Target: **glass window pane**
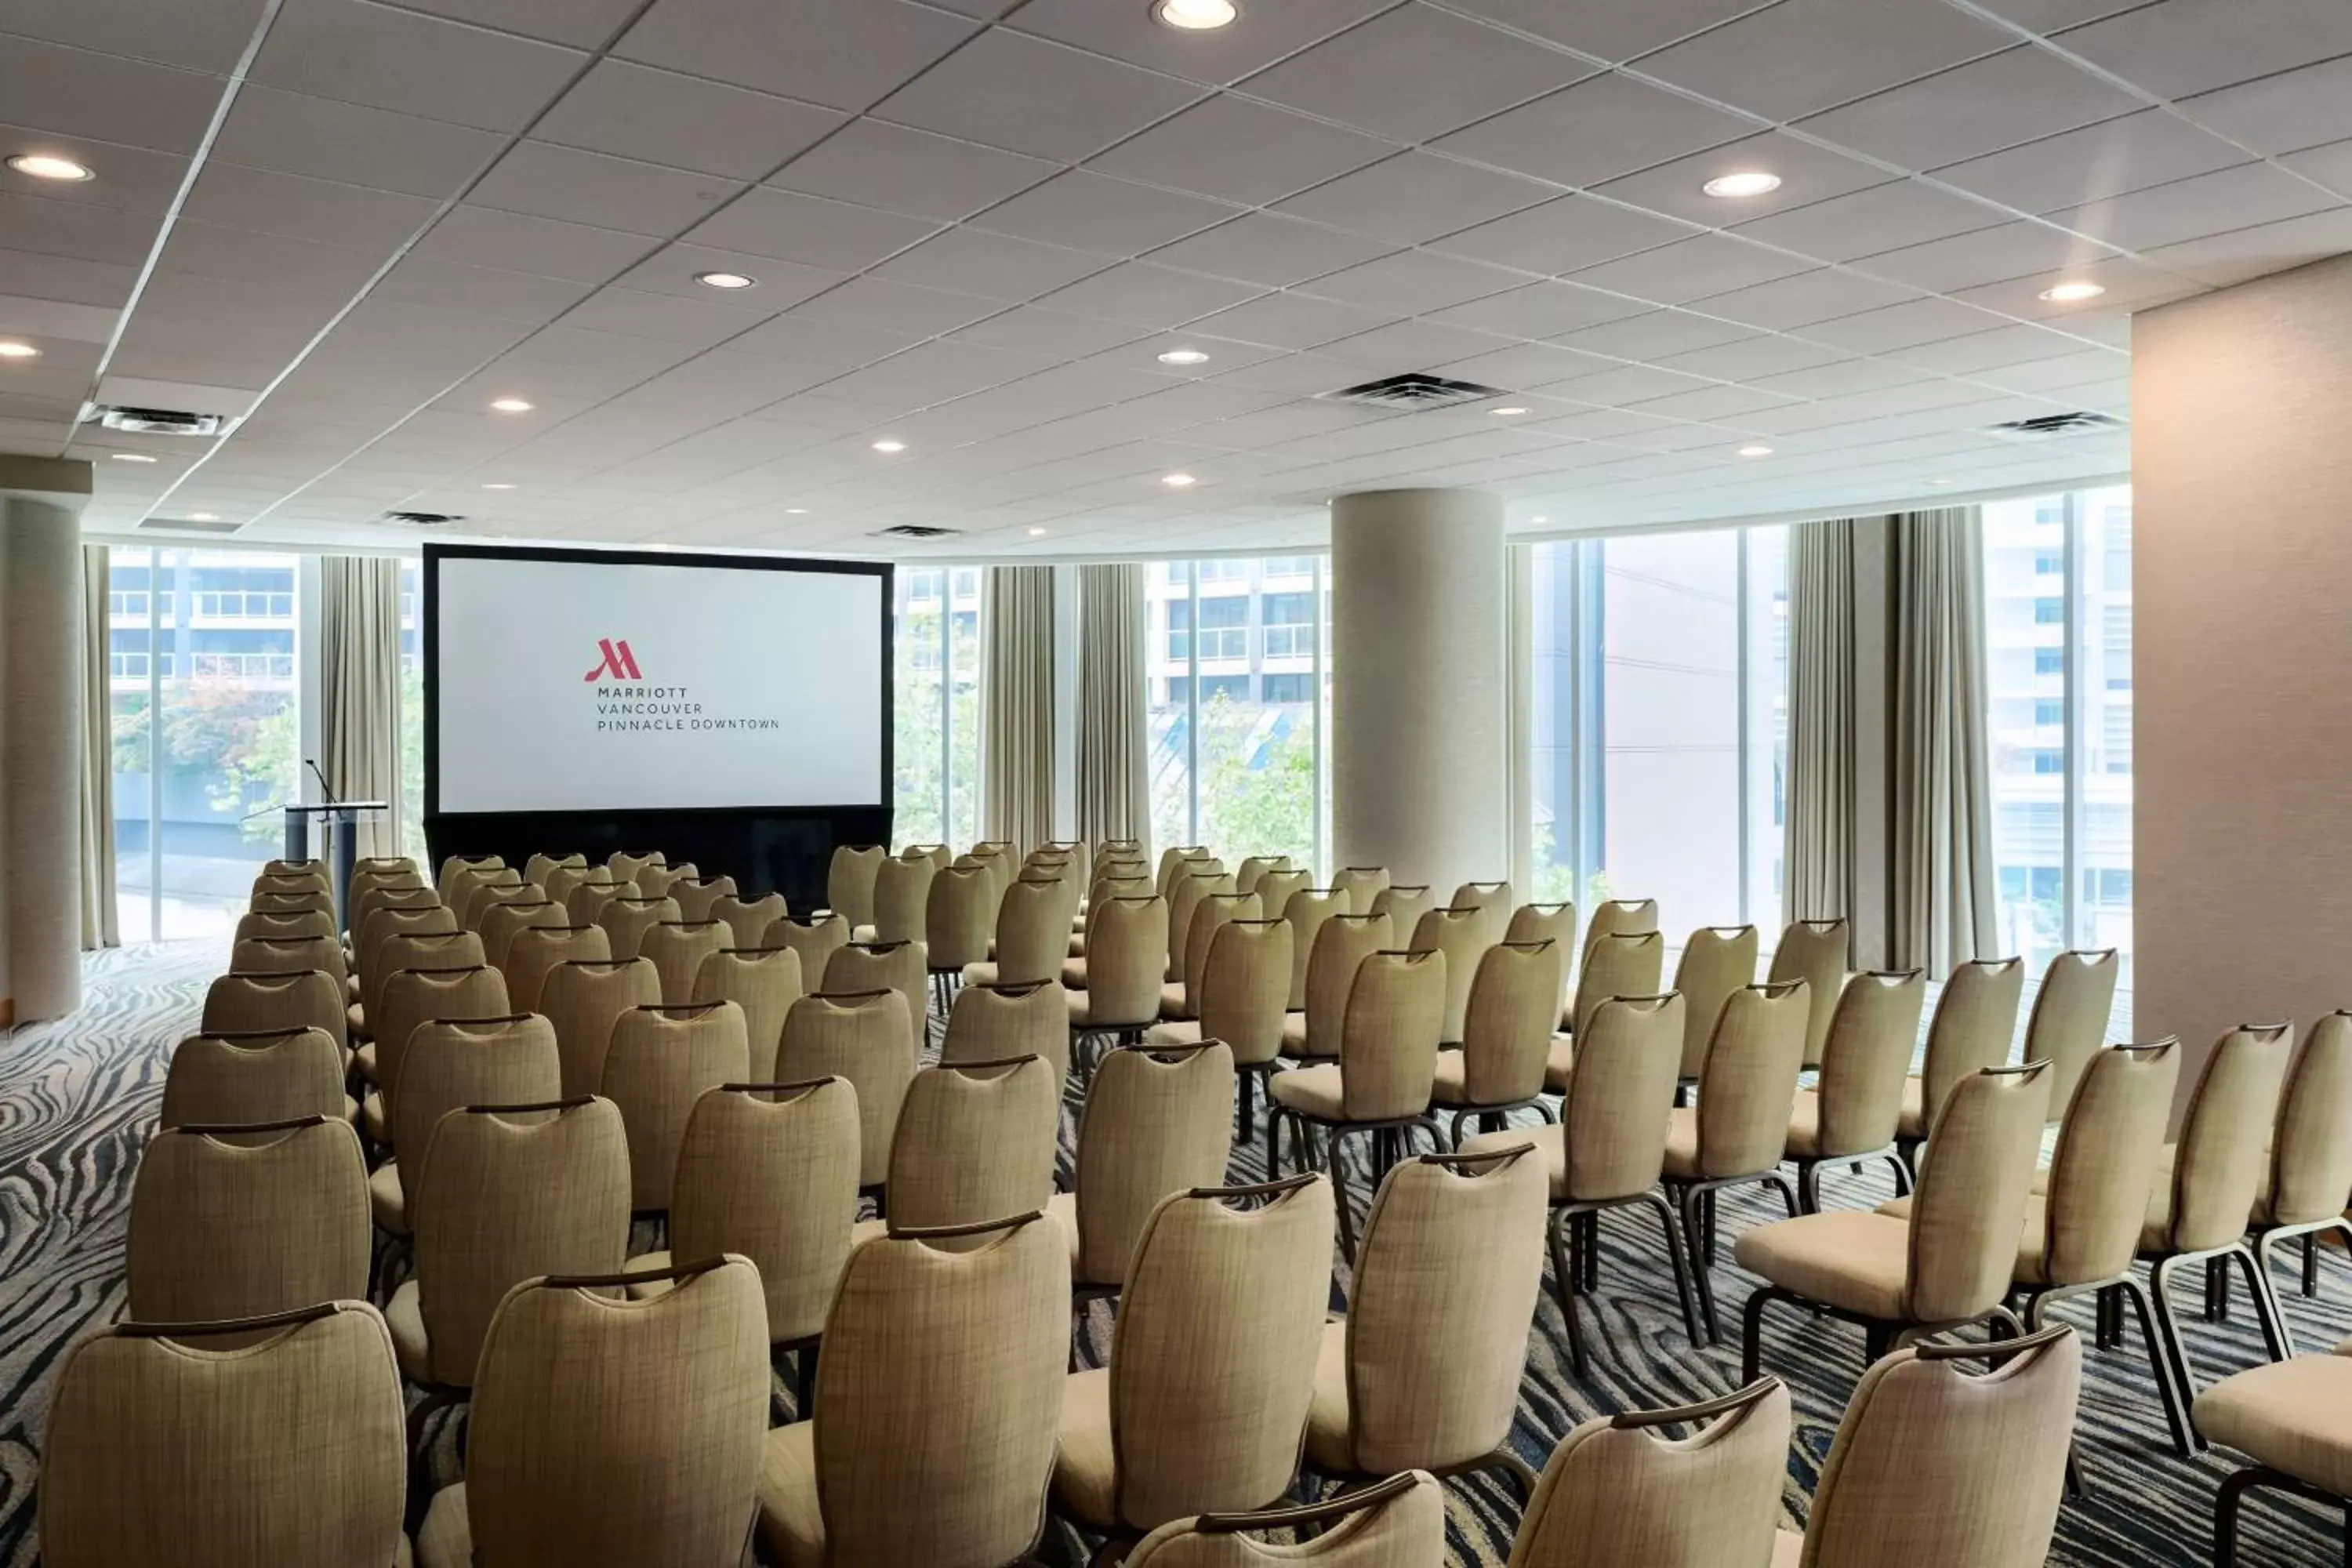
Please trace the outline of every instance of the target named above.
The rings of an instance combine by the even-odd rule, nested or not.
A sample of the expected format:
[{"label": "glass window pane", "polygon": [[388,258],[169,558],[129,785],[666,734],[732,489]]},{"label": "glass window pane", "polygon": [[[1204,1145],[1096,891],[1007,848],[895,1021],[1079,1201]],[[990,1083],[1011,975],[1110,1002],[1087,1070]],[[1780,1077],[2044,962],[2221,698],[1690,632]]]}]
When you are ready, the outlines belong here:
[{"label": "glass window pane", "polygon": [[1789,531],[1785,526],[1748,530],[1748,739],[1749,750],[1746,803],[1748,852],[1748,920],[1758,926],[1766,947],[1774,946],[1786,920],[1782,897],[1786,781],[1788,761]]},{"label": "glass window pane", "polygon": [[899,572],[895,602],[893,735],[895,832],[898,844],[944,842],[942,695],[940,574],[935,572]]},{"label": "glass window pane", "polygon": [[1190,689],[1190,589],[1188,563],[1152,563],[1145,571],[1148,637],[1147,694],[1152,840],[1157,847],[1192,843],[1189,693]]},{"label": "glass window pane", "polygon": [[1576,900],[1581,905],[1576,882],[1577,845],[1574,826],[1575,749],[1575,607],[1578,588],[1577,545],[1572,542],[1546,542],[1529,546],[1532,666],[1531,675],[1532,898],[1543,901]]},{"label": "glass window pane", "polygon": [[2082,662],[2074,751],[2081,763],[2078,773],[2077,862],[2080,869],[2076,946],[2120,949],[2120,971],[2115,1027],[2129,1038],[2133,925],[2131,891],[2133,785],[2132,583],[2131,579],[2132,499],[2128,486],[2086,491],[2077,498],[2080,535],[2076,559],[2076,658]]},{"label": "glass window pane", "polygon": [[119,932],[126,942],[150,942],[154,935],[149,834],[151,774],[149,584],[151,551],[117,547],[110,552],[110,701],[113,809],[116,841],[116,886]]},{"label": "glass window pane", "polygon": [[1983,506],[1988,717],[1995,851],[2000,892],[1996,953],[2024,953],[2035,976],[2066,943],[2063,882],[2064,849],[2064,731],[2043,724],[2044,703],[2063,706],[2066,689],[2063,598],[2042,565],[2053,551],[2063,555],[2065,528],[2063,495],[1994,501]]},{"label": "glass window pane", "polygon": [[967,569],[954,572],[950,606],[948,680],[950,688],[946,765],[950,786],[946,818],[940,841],[962,847],[977,840],[979,834],[980,767],[982,709],[980,690],[982,653],[980,630],[981,583],[979,571]]},{"label": "glass window pane", "polygon": [[[1247,584],[1255,563],[1244,559],[1199,563],[1204,588],[1199,607],[1202,673],[1199,680],[1198,813],[1202,840],[1231,864],[1246,856],[1285,854],[1305,867],[1315,858],[1317,784],[1312,699],[1306,673],[1269,675],[1262,664],[1251,670],[1252,642],[1265,637],[1268,611],[1279,603],[1286,618],[1311,620],[1310,595],[1268,595],[1233,591],[1224,584]],[[1213,595],[1204,584],[1220,584]]]}]

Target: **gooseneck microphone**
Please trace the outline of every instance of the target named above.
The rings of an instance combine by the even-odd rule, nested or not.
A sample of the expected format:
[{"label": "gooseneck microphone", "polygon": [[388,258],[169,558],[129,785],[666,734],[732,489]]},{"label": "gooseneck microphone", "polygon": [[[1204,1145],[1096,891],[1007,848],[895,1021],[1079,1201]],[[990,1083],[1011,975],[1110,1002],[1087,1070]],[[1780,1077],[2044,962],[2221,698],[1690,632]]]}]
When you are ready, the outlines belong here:
[{"label": "gooseneck microphone", "polygon": [[325,778],[315,759],[305,758],[304,761],[320,783],[327,804],[333,805],[340,804],[339,799],[332,788]]}]

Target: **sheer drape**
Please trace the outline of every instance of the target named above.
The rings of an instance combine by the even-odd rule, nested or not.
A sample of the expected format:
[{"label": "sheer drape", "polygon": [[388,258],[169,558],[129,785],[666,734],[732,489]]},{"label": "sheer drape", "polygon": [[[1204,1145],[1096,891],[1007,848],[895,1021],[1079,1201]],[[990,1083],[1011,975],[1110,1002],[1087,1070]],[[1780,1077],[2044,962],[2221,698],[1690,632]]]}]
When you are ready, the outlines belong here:
[{"label": "sheer drape", "polygon": [[1079,567],[1076,832],[1089,843],[1110,837],[1150,837],[1145,658],[1146,616],[1143,567],[1130,563]]},{"label": "sheer drape", "polygon": [[120,946],[115,877],[116,840],[113,805],[109,600],[110,569],[110,548],[101,544],[82,545],[84,625],[80,816],[80,946],[85,949]]},{"label": "sheer drape", "polygon": [[1984,636],[1983,552],[1979,509],[1966,506],[1901,514],[1893,520],[1893,698],[1890,887],[1893,960],[1897,966],[1922,965],[1939,975],[1963,959],[1993,955],[1997,889],[1992,843]]},{"label": "sheer drape", "polygon": [[388,808],[357,826],[357,852],[361,857],[397,854],[401,841],[401,788],[399,775],[399,561],[391,557],[321,556],[321,770],[338,799],[383,800]]},{"label": "sheer drape", "polygon": [[982,832],[986,838],[1011,840],[1024,854],[1052,837],[1052,795],[1055,744],[1053,568],[1040,566],[988,569],[983,617],[982,759]]}]

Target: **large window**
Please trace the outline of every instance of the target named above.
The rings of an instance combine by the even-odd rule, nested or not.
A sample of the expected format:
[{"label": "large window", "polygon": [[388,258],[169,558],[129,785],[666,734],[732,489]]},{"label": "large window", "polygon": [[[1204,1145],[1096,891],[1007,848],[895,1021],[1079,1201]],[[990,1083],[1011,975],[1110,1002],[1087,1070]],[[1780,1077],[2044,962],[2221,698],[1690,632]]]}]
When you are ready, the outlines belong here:
[{"label": "large window", "polygon": [[2127,486],[1988,503],[1983,509],[1990,736],[2001,952],[2023,953],[2034,973],[2068,946],[2122,949],[2121,991],[2131,990],[2132,799],[2131,499]]},{"label": "large window", "polygon": [[297,699],[297,557],[233,552],[124,548],[110,552],[109,663],[119,910],[126,941],[227,934],[247,901],[253,875],[282,845],[282,820],[271,807],[299,797],[299,708]]},{"label": "large window", "polygon": [[901,567],[896,574],[896,655],[893,752],[896,837],[900,844],[940,842],[966,847],[978,836],[982,575],[975,568]]}]

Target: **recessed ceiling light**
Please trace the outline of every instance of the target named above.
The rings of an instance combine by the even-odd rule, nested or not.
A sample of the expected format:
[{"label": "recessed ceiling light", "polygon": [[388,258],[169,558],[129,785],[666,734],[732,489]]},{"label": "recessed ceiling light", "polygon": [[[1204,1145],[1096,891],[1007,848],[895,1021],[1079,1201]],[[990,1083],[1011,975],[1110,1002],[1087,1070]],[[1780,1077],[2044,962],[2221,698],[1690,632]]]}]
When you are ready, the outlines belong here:
[{"label": "recessed ceiling light", "polygon": [[1759,458],[1772,455],[1774,449],[1770,446],[1760,444],[1750,444],[1738,448],[1738,455],[1744,458]]},{"label": "recessed ceiling light", "polygon": [[1778,175],[1760,171],[1744,171],[1724,174],[1706,182],[1702,188],[1706,195],[1718,198],[1742,198],[1769,194],[1783,184]]},{"label": "recessed ceiling light", "polygon": [[809,509],[797,507],[790,507],[783,510],[789,515],[806,515]]},{"label": "recessed ceiling light", "polygon": [[906,449],[906,444],[902,441],[893,438],[882,438],[872,443],[872,450],[886,454],[895,454],[902,452]]},{"label": "recessed ceiling light", "polygon": [[1214,30],[1230,25],[1237,16],[1237,8],[1233,0],[1154,0],[1150,14],[1160,25],[1178,30],[1193,31]]},{"label": "recessed ceiling light", "polygon": [[12,359],[22,360],[39,357],[41,351],[31,344],[15,341],[0,341],[0,359]]},{"label": "recessed ceiling light", "polygon": [[1204,352],[1192,349],[1176,349],[1160,353],[1157,357],[1160,363],[1175,365],[1189,366],[1206,363],[1211,356]]},{"label": "recessed ceiling light", "polygon": [[1032,526],[1026,529],[1027,535],[1031,537],[1043,537],[1048,532],[1047,529],[1042,526]]},{"label": "recessed ceiling light", "polygon": [[124,452],[110,453],[112,460],[142,464],[153,464],[159,460],[156,457],[145,454]]},{"label": "recessed ceiling light", "polygon": [[518,487],[512,482],[487,482],[481,487],[487,490],[502,491],[509,491],[514,489]]},{"label": "recessed ceiling light", "polygon": [[1955,479],[1947,477],[1930,478],[1927,482],[1931,486],[1939,487],[1949,487],[1958,483]]},{"label": "recessed ceiling light", "polygon": [[747,289],[753,286],[757,280],[749,276],[730,271],[709,271],[695,274],[695,280],[703,286],[724,290],[734,290]]},{"label": "recessed ceiling light", "polygon": [[91,180],[95,174],[89,167],[71,159],[53,154],[26,153],[11,156],[5,160],[7,167],[26,175],[45,180],[79,182]]},{"label": "recessed ceiling light", "polygon": [[1160,482],[1167,487],[1174,489],[1188,489],[1198,482],[1195,477],[1188,473],[1176,472],[1162,476]]},{"label": "recessed ceiling light", "polygon": [[1549,522],[1548,515],[1538,514],[1531,518],[1531,521],[1539,524]]},{"label": "recessed ceiling light", "polygon": [[1488,411],[1493,416],[1522,416],[1531,412],[1527,406],[1510,405],[1493,408]]},{"label": "recessed ceiling light", "polygon": [[494,399],[489,405],[495,411],[510,414],[516,414],[531,411],[534,406],[531,403],[520,397],[508,396]]},{"label": "recessed ceiling light", "polygon": [[211,522],[219,521],[218,514],[207,511],[194,511],[187,514],[188,521],[201,522]]},{"label": "recessed ceiling light", "polygon": [[2063,303],[2077,302],[2099,297],[2106,291],[2103,285],[2087,281],[2072,281],[2059,284],[2040,293],[2039,298],[2045,301]]}]

